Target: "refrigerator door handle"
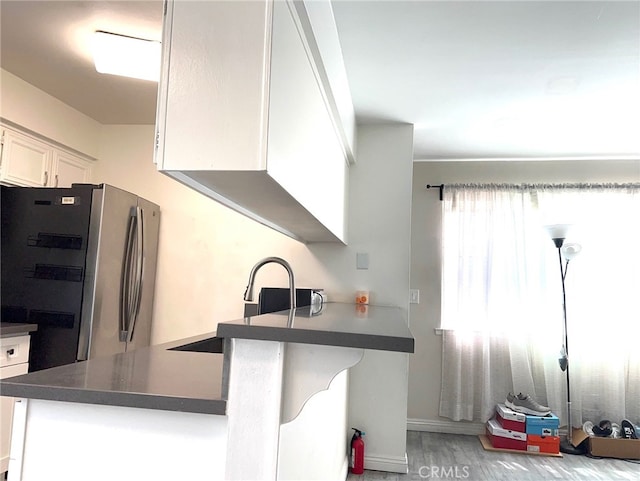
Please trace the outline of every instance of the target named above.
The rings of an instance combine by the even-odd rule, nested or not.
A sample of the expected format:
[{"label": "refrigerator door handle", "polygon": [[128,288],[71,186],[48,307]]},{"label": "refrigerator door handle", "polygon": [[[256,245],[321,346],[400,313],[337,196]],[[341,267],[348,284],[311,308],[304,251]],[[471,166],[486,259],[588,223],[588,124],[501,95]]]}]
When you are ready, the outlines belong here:
[{"label": "refrigerator door handle", "polygon": [[134,235],[136,227],[136,215],[132,208],[129,219],[127,234],[125,245],[125,254],[123,259],[122,274],[120,290],[120,331],[119,338],[120,342],[126,342],[128,338],[128,327],[130,323],[131,313],[131,284],[134,241]]},{"label": "refrigerator door handle", "polygon": [[133,338],[136,323],[140,310],[143,287],[143,278],[145,257],[144,246],[144,214],[142,208],[138,207],[136,209],[136,250],[135,254],[136,276],[133,288],[133,297],[132,314],[129,321],[127,342],[131,342]]}]

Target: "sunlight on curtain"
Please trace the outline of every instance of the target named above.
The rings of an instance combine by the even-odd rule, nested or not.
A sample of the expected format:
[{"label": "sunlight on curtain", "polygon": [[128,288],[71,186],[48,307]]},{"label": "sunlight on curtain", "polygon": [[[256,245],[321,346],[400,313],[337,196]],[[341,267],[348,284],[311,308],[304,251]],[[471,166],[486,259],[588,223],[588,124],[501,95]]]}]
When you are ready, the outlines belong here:
[{"label": "sunlight on curtain", "polygon": [[582,253],[569,264],[566,282],[573,421],[577,426],[584,420],[598,421],[605,418],[618,422],[625,416],[640,421],[640,238],[640,186],[602,186],[598,187],[471,185],[446,189],[443,205],[442,299],[443,365],[440,415],[456,420],[487,421],[498,402],[503,402],[508,391],[529,393],[542,403],[547,403],[565,424],[566,389],[565,378],[557,363],[562,341],[562,293],[557,251],[543,226],[556,223],[575,224],[566,242],[579,242],[583,247]]}]

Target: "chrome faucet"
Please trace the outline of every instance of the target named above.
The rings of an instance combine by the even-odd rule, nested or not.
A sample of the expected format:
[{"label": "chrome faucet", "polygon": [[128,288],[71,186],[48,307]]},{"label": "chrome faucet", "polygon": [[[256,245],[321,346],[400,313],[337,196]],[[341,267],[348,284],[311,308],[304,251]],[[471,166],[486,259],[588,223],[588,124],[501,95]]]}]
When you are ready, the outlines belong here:
[{"label": "chrome faucet", "polygon": [[283,259],[278,257],[267,257],[257,262],[253,267],[250,273],[247,287],[244,294],[244,300],[249,302],[253,301],[253,294],[255,277],[259,269],[266,264],[271,263],[277,263],[284,267],[287,271],[289,278],[290,302],[290,307],[292,314],[296,307],[296,294],[293,271],[289,263]]}]

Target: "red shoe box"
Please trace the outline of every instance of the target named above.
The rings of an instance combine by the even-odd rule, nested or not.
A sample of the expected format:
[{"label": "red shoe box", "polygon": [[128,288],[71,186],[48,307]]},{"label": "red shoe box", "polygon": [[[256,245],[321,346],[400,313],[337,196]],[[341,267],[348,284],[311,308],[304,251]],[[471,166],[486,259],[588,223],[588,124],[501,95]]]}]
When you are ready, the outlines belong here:
[{"label": "red shoe box", "polygon": [[510,409],[503,404],[498,404],[496,407],[496,419],[502,428],[509,430],[526,433],[526,418],[525,414],[514,411]]},{"label": "red shoe box", "polygon": [[519,450],[526,451],[527,449],[527,437],[526,433],[505,429],[501,427],[496,419],[492,419],[487,422],[486,428],[487,436],[494,448]]},{"label": "red shoe box", "polygon": [[559,450],[560,438],[557,436],[541,436],[529,434],[527,436],[527,446],[526,450],[529,452],[541,453],[558,454]]}]

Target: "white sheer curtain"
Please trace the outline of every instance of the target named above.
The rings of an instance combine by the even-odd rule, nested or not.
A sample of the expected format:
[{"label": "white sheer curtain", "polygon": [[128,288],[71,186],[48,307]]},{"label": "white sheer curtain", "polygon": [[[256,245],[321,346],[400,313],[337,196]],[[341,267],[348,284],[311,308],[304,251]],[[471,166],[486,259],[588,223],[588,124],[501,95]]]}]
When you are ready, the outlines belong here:
[{"label": "white sheer curtain", "polygon": [[583,253],[569,264],[566,280],[573,423],[578,426],[585,420],[609,419],[616,422],[625,417],[640,422],[640,184],[595,186],[481,185],[452,186],[446,189],[443,204],[442,326],[443,331],[443,365],[440,415],[456,420],[486,421],[509,391],[528,393],[551,408],[566,423],[566,379],[557,362],[562,344],[562,291],[557,250],[542,226],[557,223],[575,224],[567,242],[575,241],[583,246]]}]

